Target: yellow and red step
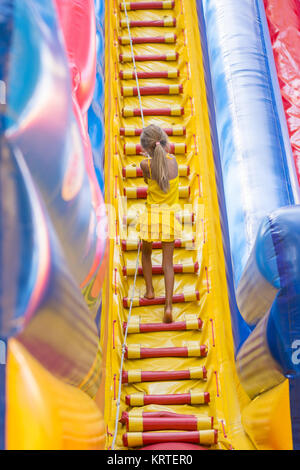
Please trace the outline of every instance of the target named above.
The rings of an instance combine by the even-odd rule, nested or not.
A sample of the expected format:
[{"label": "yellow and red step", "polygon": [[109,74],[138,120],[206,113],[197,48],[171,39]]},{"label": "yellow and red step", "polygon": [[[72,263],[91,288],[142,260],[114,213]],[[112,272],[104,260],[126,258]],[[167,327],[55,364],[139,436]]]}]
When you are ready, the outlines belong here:
[{"label": "yellow and red step", "polygon": [[192,405],[204,405],[210,403],[210,393],[200,391],[193,389],[189,393],[175,394],[147,395],[142,393],[138,393],[126,395],[125,400],[126,404],[133,407],[145,406],[153,404],[164,405],[185,405],[183,404]]},{"label": "yellow and red step", "polygon": [[194,212],[184,211],[183,212],[176,214],[176,217],[179,222],[183,224],[194,224],[195,220],[195,214]]},{"label": "yellow and red step", "polygon": [[218,440],[218,430],[202,430],[200,431],[169,432],[131,432],[123,434],[123,443],[125,447],[133,448],[138,447],[161,443],[187,443],[200,444],[204,446],[209,446],[217,444]]},{"label": "yellow and red step", "polygon": [[[132,315],[128,327],[128,334],[135,333],[160,332],[165,331],[174,331],[197,330],[202,330],[203,322],[201,318],[197,317],[197,315],[186,315],[186,319],[184,321],[180,321],[169,323],[141,323],[140,317],[136,315]],[[125,333],[127,326],[127,322],[123,322],[123,329]]]},{"label": "yellow and red step", "polygon": [[[125,178],[132,178],[143,177],[143,173],[142,169],[138,166],[128,165],[130,166],[124,167],[122,169],[122,176]],[[182,165],[178,165],[178,173],[180,177],[186,177],[190,175],[190,169],[189,165],[185,165],[181,164]]]},{"label": "yellow and red step", "polygon": [[[124,190],[124,196],[125,196],[129,199],[145,199],[147,198],[148,188],[146,187],[125,187]],[[190,186],[179,186],[179,198],[183,199],[185,198],[189,198],[190,196]]]},{"label": "yellow and red step", "polygon": [[214,421],[214,417],[202,416],[198,416],[194,414],[189,414],[177,413],[173,411],[163,411],[165,410],[157,411],[142,411],[138,409],[138,410],[123,411],[121,417],[119,421],[121,424],[126,425],[130,417],[160,418],[177,419],[183,419],[192,418],[194,419],[198,417],[207,420],[208,425],[210,421],[210,429],[213,429]]},{"label": "yellow and red step", "polygon": [[[131,37],[131,40],[132,44],[147,44],[145,43],[154,44],[167,44],[172,43],[172,44],[176,43],[177,37],[178,36],[174,33],[167,33],[166,35],[160,36],[138,37]],[[120,45],[129,45],[130,43],[130,37],[125,36],[121,36],[118,38]]]},{"label": "yellow and red step", "polygon": [[[144,117],[145,116],[180,116],[184,115],[184,108],[181,106],[176,105],[166,108],[144,108],[142,109]],[[125,106],[122,110],[122,116],[125,117],[141,117],[141,109],[128,106]]]},{"label": "yellow and red step", "polygon": [[[127,421],[129,416],[136,417],[134,416],[139,416],[158,418],[158,417],[163,418],[161,417],[168,418],[179,418],[192,417],[196,417],[196,415],[194,414],[189,414],[177,413],[173,411],[167,411],[163,410],[155,411],[146,411],[138,409],[136,410],[132,409],[128,411],[123,411],[121,417],[119,421],[121,424],[125,425]],[[212,428],[213,426],[213,421],[212,423]]]},{"label": "yellow and red step", "polygon": [[[140,54],[134,55],[135,62],[154,61],[161,61],[165,62],[165,61],[169,62],[170,61],[177,61],[179,56],[178,52],[174,51],[170,51],[162,54]],[[121,53],[119,56],[119,62],[124,63],[128,62],[132,62],[133,60],[131,53]]]},{"label": "yellow and red step", "polygon": [[[174,242],[174,247],[177,248],[183,248],[188,247],[189,249],[193,247],[195,240],[195,239],[192,235],[191,237],[187,237],[184,239],[176,239]],[[126,240],[122,240],[121,242],[122,250],[125,251],[136,251],[138,248],[138,241]],[[152,249],[162,249],[162,242],[158,241],[159,242],[152,242]]]},{"label": "yellow and red step", "polygon": [[[123,148],[126,155],[141,155],[143,151],[142,148],[141,144],[127,143],[125,143]],[[170,153],[175,154],[185,154],[187,150],[187,145],[184,143],[169,143],[169,149]]]},{"label": "yellow and red step", "polygon": [[[139,86],[140,96],[161,95],[177,95],[183,93],[183,84],[172,84],[170,85],[144,86]],[[135,86],[121,86],[121,95],[125,97],[138,96],[138,88]]]},{"label": "yellow and red step", "polygon": [[[169,128],[164,128],[164,130],[168,136],[181,136],[186,135],[186,130],[185,126],[181,126],[179,125]],[[131,127],[127,126],[129,127],[124,127],[120,128],[120,135],[123,136],[129,136],[127,137],[134,136],[140,136],[142,132],[143,128],[137,128]]]},{"label": "yellow and red step", "polygon": [[180,76],[180,72],[177,68],[172,70],[162,71],[155,71],[151,72],[139,71],[138,70],[136,74],[133,70],[123,70],[119,72],[119,78],[123,80],[132,80],[136,79],[136,75],[138,79],[142,79],[163,78],[177,78]]},{"label": "yellow and red step", "polygon": [[193,431],[206,430],[213,429],[213,418],[209,416],[190,416],[178,415],[174,417],[157,417],[144,415],[138,416],[128,415],[125,419],[126,429],[127,432],[136,432],[157,431],[170,430]]},{"label": "yellow and red step", "polygon": [[[160,305],[164,305],[166,300],[165,296],[157,297],[150,299],[143,297],[133,297],[132,307],[147,306]],[[172,303],[181,303],[199,301],[200,299],[200,294],[198,290],[178,294],[174,294],[172,298]],[[131,298],[127,297],[123,297],[123,308],[130,308]]]},{"label": "yellow and red step", "polygon": [[[177,274],[191,273],[195,273],[198,272],[199,268],[199,264],[197,261],[194,263],[184,263],[186,264],[179,263],[173,264],[174,273]],[[130,266],[126,265],[122,267],[122,272],[124,276],[134,276],[135,274],[136,269],[135,265]],[[152,274],[155,275],[159,275],[164,273],[163,266],[161,265],[152,265]],[[143,270],[142,266],[139,266],[137,272],[138,275],[143,275]]]},{"label": "yellow and red step", "polygon": [[[184,211],[176,213],[176,217],[180,224],[194,224],[195,220],[195,213],[193,212],[187,211]],[[137,220],[138,216],[138,214],[137,213],[133,211],[129,211],[128,214],[123,216],[123,226],[126,227],[126,225],[130,226],[131,224],[135,224]]]},{"label": "yellow and red step", "polygon": [[193,344],[184,346],[183,347],[153,348],[142,347],[140,344],[133,344],[126,346],[125,351],[125,358],[128,359],[158,358],[159,357],[207,357],[208,349],[206,345],[203,345],[198,342],[193,342]]},{"label": "yellow and red step", "polygon": [[[153,9],[163,10],[174,9],[175,4],[175,0],[164,0],[162,1],[155,1],[133,2],[125,2],[126,8],[127,11],[136,10],[155,10]],[[124,3],[120,2],[119,6],[121,11],[125,11]]]},{"label": "yellow and red step", "polygon": [[207,376],[207,372],[205,366],[192,368],[186,370],[172,371],[145,371],[133,369],[126,371],[122,371],[122,382],[127,384],[131,383],[150,382],[170,381],[185,380],[206,380]]},{"label": "yellow and red step", "polygon": [[[176,27],[176,18],[172,17],[165,17],[165,18],[158,20],[129,20],[129,26],[133,28],[136,27]],[[127,28],[127,22],[126,18],[124,18],[120,20],[120,27],[123,28]]]}]

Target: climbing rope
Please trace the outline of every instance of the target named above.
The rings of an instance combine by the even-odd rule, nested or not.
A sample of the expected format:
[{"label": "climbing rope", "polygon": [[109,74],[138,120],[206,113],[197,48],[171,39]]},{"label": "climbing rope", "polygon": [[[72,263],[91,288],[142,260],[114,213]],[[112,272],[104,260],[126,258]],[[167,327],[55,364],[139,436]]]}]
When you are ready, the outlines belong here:
[{"label": "climbing rope", "polygon": [[120,367],[119,374],[119,381],[118,394],[116,406],[117,406],[116,415],[114,435],[112,444],[111,449],[114,450],[117,435],[119,418],[121,398],[122,380],[122,375],[124,360],[126,349],[126,344],[128,333],[128,328],[130,320],[135,290],[136,281],[139,263],[139,258],[141,243],[139,240],[138,246],[138,250],[136,264],[133,287],[132,293],[130,301],[129,313],[128,314],[127,323],[124,335],[124,340],[122,346],[122,351]]}]

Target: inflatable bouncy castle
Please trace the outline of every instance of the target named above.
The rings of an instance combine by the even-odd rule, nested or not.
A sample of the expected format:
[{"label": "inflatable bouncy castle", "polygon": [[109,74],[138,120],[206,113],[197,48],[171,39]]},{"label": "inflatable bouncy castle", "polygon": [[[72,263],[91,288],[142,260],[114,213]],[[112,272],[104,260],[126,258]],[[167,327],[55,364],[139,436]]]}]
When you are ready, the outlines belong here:
[{"label": "inflatable bouncy castle", "polygon": [[[285,450],[300,449],[300,7],[298,0],[136,0],[0,0],[0,261],[0,448],[11,450]],[[177,216],[183,235],[175,240],[174,267],[173,322],[163,323],[165,291],[161,241],[152,244],[154,298],[145,298],[140,239],[135,228],[148,194],[140,163],[144,157],[139,136],[148,124],[158,124],[169,135],[170,151],[177,159],[179,175],[179,206]]]}]

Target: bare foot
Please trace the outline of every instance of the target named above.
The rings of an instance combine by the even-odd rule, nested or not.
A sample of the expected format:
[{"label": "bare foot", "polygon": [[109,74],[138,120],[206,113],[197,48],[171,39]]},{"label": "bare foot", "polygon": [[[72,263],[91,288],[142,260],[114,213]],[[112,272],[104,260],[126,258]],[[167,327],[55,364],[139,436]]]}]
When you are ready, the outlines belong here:
[{"label": "bare foot", "polygon": [[154,299],[155,297],[154,289],[150,289],[152,290],[146,291],[145,295],[144,293],[144,298],[147,299]]},{"label": "bare foot", "polygon": [[165,307],[165,311],[163,321],[165,323],[171,323],[173,322],[172,313],[172,307]]}]

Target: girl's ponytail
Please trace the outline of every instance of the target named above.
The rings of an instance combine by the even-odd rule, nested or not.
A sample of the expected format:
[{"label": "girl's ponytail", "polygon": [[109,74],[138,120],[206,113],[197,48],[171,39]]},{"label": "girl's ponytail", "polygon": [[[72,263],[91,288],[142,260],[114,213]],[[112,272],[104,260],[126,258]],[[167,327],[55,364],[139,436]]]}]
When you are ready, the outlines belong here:
[{"label": "girl's ponytail", "polygon": [[166,134],[163,129],[156,125],[151,124],[142,131],[141,137],[141,142],[142,146],[148,153],[152,158],[151,167],[152,173],[152,177],[158,184],[161,190],[166,193],[170,190],[169,175],[167,159],[167,155],[166,151],[168,143],[168,139]]},{"label": "girl's ponytail", "polygon": [[151,167],[152,171],[152,175],[153,179],[155,179],[159,186],[162,191],[166,193],[170,190],[169,178],[169,174],[167,160],[167,156],[166,152],[160,142],[156,142],[153,154]]}]

